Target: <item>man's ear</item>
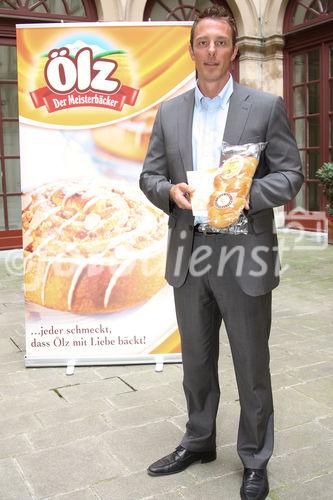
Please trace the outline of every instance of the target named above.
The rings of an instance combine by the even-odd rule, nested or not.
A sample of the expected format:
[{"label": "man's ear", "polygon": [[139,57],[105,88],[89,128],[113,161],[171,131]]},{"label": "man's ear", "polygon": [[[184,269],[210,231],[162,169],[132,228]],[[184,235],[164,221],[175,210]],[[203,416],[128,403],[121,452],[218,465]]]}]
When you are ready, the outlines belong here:
[{"label": "man's ear", "polygon": [[231,62],[232,60],[233,62],[236,57],[238,52],[238,45],[236,44],[234,48],[233,53],[231,58]]},{"label": "man's ear", "polygon": [[194,60],[194,55],[193,50],[191,45],[190,43],[188,48],[191,59]]}]

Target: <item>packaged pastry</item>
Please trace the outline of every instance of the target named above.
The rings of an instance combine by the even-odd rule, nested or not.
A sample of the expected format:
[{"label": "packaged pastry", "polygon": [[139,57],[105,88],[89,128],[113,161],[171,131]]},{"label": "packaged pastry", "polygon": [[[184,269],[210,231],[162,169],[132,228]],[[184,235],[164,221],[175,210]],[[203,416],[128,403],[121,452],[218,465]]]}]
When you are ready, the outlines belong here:
[{"label": "packaged pastry", "polygon": [[73,179],[44,185],[23,195],[23,238],[25,275],[25,295],[26,299],[42,306],[74,313],[89,314],[112,312],[128,308],[148,299],[165,285],[164,272],[166,224],[164,214],[124,184],[107,182],[102,185],[93,180],[81,180]]},{"label": "packaged pastry", "polygon": [[[261,151],[265,148],[266,143],[252,143],[241,145],[232,146],[223,141],[222,146],[221,163],[220,167],[213,172],[205,171],[205,183],[202,178],[203,173],[192,173],[188,172],[188,178],[189,182],[196,190],[193,195],[192,200],[192,208],[194,216],[204,217],[204,221],[200,225],[199,229],[203,231],[226,232],[237,234],[247,232],[246,223],[246,218],[243,212],[251,186],[252,180],[258,164]],[[196,210],[198,203],[198,199],[200,199],[200,211]],[[200,182],[195,183],[194,177],[201,178]]]}]

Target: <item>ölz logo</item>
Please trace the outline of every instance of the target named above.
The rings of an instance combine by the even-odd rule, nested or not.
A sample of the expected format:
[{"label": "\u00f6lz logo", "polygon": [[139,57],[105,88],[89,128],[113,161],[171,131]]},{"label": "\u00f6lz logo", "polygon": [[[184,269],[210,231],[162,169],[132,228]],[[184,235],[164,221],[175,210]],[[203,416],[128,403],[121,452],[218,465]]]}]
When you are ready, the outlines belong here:
[{"label": "\u00f6lz logo", "polygon": [[124,103],[134,107],[139,90],[122,84],[121,80],[113,78],[118,66],[116,61],[102,57],[94,59],[92,50],[88,47],[82,48],[76,53],[75,57],[71,56],[67,47],[63,47],[50,50],[44,70],[44,77],[47,85],[29,93],[36,109],[45,106],[49,113],[70,108],[86,106],[91,107],[102,107],[118,111],[122,110]]},{"label": "\u00f6lz logo", "polygon": [[74,59],[70,58],[68,48],[62,48],[59,50],[52,50],[49,54],[49,58],[44,71],[45,79],[48,85],[54,92],[67,93],[75,89],[82,92],[86,91],[90,89],[101,92],[114,93],[120,88],[120,80],[111,78],[117,67],[117,63],[112,60],[97,58],[94,62],[92,50],[87,47],[78,51]]}]

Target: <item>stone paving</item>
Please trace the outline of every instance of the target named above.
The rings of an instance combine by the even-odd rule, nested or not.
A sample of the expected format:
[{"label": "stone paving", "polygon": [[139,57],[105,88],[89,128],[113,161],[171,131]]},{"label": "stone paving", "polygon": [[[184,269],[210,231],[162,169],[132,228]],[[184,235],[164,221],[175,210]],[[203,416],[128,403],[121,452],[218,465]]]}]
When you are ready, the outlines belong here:
[{"label": "stone paving", "polygon": [[[162,373],[155,372],[153,365],[77,367],[73,376],[66,376],[64,368],[24,368],[24,353],[23,303],[21,278],[22,260],[20,251],[0,252],[0,500],[52,499],[87,500],[94,499],[127,500],[152,499],[234,500],[238,498],[242,469],[235,447],[239,410],[238,399],[228,343],[222,328],[220,370],[222,391],[218,422],[218,460],[209,464],[195,464],[182,473],[162,478],[150,478],[145,471],[148,464],[173,450],[181,438],[186,420],[185,405],[181,387],[182,373],[181,365],[167,365]],[[323,239],[300,233],[280,233],[283,269],[281,286],[274,293],[274,319],[271,338],[271,368],[274,391],[276,439],[275,452],[269,466],[271,490],[269,500],[333,499],[333,345],[332,338],[333,270],[333,246],[327,247]]]}]

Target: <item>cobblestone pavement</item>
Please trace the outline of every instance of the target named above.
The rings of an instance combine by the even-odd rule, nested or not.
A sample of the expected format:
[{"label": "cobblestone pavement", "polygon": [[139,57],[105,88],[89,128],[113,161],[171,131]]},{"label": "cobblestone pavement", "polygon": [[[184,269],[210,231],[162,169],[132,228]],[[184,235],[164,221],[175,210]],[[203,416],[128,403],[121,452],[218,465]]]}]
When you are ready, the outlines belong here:
[{"label": "cobblestone pavement", "polygon": [[[120,500],[159,499],[232,500],[238,498],[242,471],[235,447],[239,410],[234,376],[225,331],[221,331],[221,347],[220,372],[222,391],[218,422],[218,460],[209,464],[195,464],[182,473],[162,478],[151,478],[144,472],[149,463],[169,452],[178,444],[183,432],[186,416],[181,384],[182,376],[181,365],[167,365],[162,373],[155,372],[153,366],[112,366],[76,368],[73,377],[66,376],[64,368],[24,368],[24,351],[23,303],[21,278],[22,260],[20,251],[0,252],[0,500],[50,499],[79,500],[101,499]],[[274,294],[274,319],[271,338],[271,368],[274,391],[276,438],[274,455],[269,465],[271,500],[333,499],[333,376],[332,310],[333,286],[333,246],[326,247],[321,240],[302,234],[279,233],[283,264],[282,283]]]}]

